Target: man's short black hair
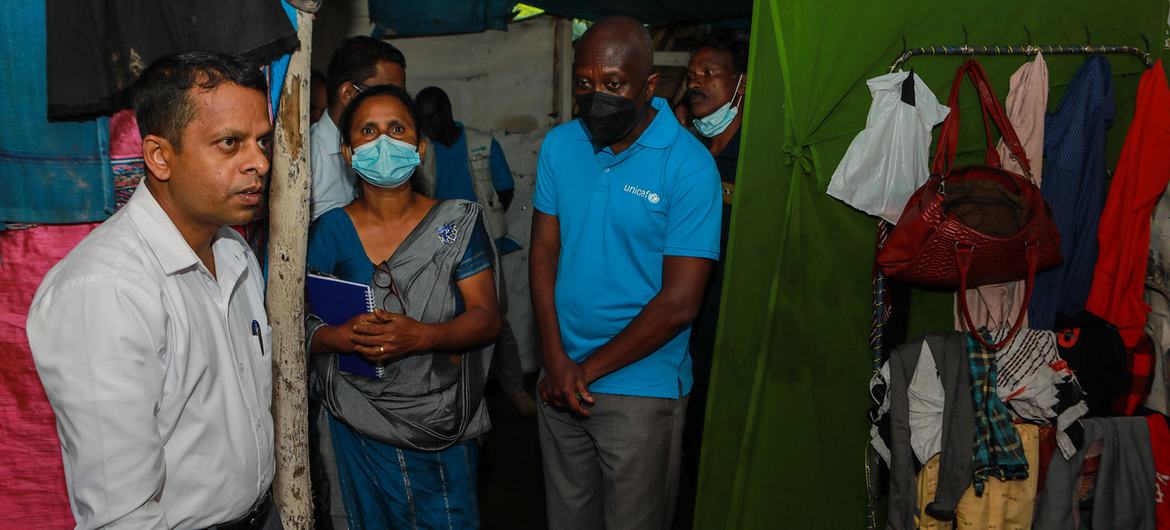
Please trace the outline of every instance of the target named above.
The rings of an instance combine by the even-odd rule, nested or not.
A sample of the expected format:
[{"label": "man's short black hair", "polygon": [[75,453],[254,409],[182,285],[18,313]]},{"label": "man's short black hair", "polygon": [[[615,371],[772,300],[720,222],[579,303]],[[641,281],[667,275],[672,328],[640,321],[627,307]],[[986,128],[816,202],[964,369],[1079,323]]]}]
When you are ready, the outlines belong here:
[{"label": "man's short black hair", "polygon": [[344,82],[357,83],[375,75],[378,62],[387,62],[400,65],[405,71],[407,62],[401,51],[388,42],[366,36],[356,36],[345,40],[332,55],[327,70],[327,88],[329,104],[336,103],[338,89]]},{"label": "man's short black hair", "polygon": [[694,49],[709,48],[723,50],[730,54],[732,63],[733,75],[746,74],[748,69],[749,51],[749,40],[743,31],[734,31],[726,30],[713,33]]},{"label": "man's short black hair", "polygon": [[358,94],[344,109],[340,117],[338,126],[344,144],[352,146],[350,135],[353,122],[353,115],[365,100],[375,96],[386,95],[396,98],[404,105],[416,128],[416,134],[421,137],[421,133],[417,130],[419,121],[415,104],[408,92],[401,88],[393,85],[378,85]]},{"label": "man's short black hair", "polygon": [[226,82],[253,89],[266,96],[268,88],[264,75],[258,66],[239,56],[206,51],[186,51],[165,56],[155,61],[142,72],[133,89],[133,105],[138,126],[142,136],[155,135],[167,139],[178,151],[182,134],[186,127],[195,116],[196,108],[188,92],[194,89],[209,91]]}]

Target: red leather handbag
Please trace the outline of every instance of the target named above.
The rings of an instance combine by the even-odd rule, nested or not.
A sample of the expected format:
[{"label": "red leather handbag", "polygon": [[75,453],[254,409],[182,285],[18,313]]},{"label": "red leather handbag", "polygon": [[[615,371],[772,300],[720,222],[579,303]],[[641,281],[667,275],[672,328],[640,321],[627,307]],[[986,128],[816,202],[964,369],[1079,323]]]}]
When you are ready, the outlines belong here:
[{"label": "red leather handbag", "polygon": [[[948,103],[951,111],[943,123],[930,177],[911,197],[886,243],[877,256],[878,265],[887,277],[922,287],[956,289],[961,293],[981,285],[1025,279],[1025,300],[1011,332],[996,344],[989,344],[976,332],[964,296],[958,296],[963,316],[975,339],[990,349],[998,349],[1012,340],[1021,327],[1032,292],[1036,272],[1059,265],[1061,261],[1059,232],[1053,222],[1051,211],[1035,185],[1028,179],[1003,169],[993,141],[989,119],[995,123],[1014,158],[1028,174],[1030,167],[1025,152],[978,62],[969,59],[956,72]],[[953,168],[959,133],[959,91],[964,75],[970,77],[979,94],[987,140],[985,164]]]}]

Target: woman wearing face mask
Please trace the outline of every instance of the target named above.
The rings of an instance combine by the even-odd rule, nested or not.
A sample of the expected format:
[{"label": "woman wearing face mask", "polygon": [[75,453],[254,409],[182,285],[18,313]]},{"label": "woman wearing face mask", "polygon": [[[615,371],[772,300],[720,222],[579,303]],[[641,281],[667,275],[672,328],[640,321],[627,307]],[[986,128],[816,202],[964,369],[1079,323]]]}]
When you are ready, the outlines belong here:
[{"label": "woman wearing face mask", "polygon": [[414,105],[408,93],[394,86],[382,86],[367,90],[350,103],[340,118],[343,157],[360,176],[361,194],[352,204],[323,213],[310,229],[308,256],[309,269],[373,287],[375,312],[359,315],[340,326],[328,326],[310,314],[307,329],[312,360],[311,391],[323,408],[315,416],[322,467],[333,494],[339,496],[348,528],[478,528],[476,439],[490,428],[482,391],[500,319],[496,302],[492,244],[482,223],[480,206],[463,200],[435,201],[412,191],[409,181],[427,147],[417,132]]}]

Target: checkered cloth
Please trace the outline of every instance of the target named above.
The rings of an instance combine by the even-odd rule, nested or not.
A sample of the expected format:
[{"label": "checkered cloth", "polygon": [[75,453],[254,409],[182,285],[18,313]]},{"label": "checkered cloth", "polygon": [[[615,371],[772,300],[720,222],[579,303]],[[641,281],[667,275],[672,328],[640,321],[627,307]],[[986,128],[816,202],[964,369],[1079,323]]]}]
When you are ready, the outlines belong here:
[{"label": "checkered cloth", "polygon": [[[990,351],[969,335],[967,341],[968,356],[972,381],[972,395],[975,406],[976,432],[976,442],[973,460],[973,484],[977,496],[982,496],[987,480],[992,477],[1004,480],[1021,480],[1028,477],[1028,465],[1018,433],[1013,425],[1009,411],[997,394],[997,370],[995,353]],[[984,338],[990,342],[992,338],[988,335]]]},{"label": "checkered cloth", "polygon": [[1127,383],[1125,392],[1118,395],[1114,401],[1114,412],[1120,415],[1131,416],[1144,404],[1149,394],[1153,382],[1155,361],[1153,343],[1148,335],[1143,334],[1136,345],[1126,351],[1124,378]]}]

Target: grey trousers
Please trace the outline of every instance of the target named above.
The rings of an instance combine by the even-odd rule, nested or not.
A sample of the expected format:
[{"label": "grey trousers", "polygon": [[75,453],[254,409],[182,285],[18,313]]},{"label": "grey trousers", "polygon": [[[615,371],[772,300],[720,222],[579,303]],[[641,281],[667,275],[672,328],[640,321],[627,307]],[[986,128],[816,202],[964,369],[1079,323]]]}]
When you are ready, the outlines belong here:
[{"label": "grey trousers", "polygon": [[497,276],[499,280],[499,308],[501,315],[501,325],[492,362],[501,388],[505,393],[510,394],[524,391],[524,375],[517,341],[507,317],[507,292],[502,269]]},{"label": "grey trousers", "polygon": [[538,407],[539,432],[544,472],[549,530],[669,530],[672,525],[678,488],[682,432],[688,398],[670,399],[594,393],[595,403],[590,409],[591,418],[578,418],[548,405]]}]

